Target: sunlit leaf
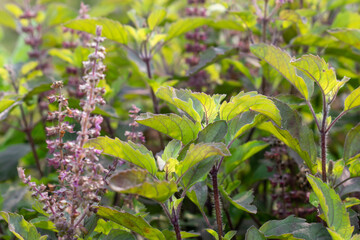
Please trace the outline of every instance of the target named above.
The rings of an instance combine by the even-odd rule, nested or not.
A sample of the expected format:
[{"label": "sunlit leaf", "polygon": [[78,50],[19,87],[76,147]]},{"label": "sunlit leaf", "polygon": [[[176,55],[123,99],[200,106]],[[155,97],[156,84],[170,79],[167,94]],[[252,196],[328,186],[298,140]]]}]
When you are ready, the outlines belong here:
[{"label": "sunlit leaf", "polygon": [[230,197],[225,191],[221,185],[220,187],[220,191],[223,196],[234,206],[239,209],[250,213],[255,214],[257,213],[257,209],[255,205],[251,205],[254,199],[253,192],[252,190],[245,192],[240,193],[233,197]]},{"label": "sunlit leaf", "polygon": [[102,154],[103,154],[119,158],[134,164],[144,169],[148,170],[151,174],[155,175],[157,171],[156,163],[154,158],[152,152],[148,150],[142,145],[137,145],[131,141],[127,142],[122,141],[117,138],[113,139],[106,137],[99,137],[94,139],[90,139],[85,145],[84,147],[93,147],[103,151]]},{"label": "sunlit leaf", "polygon": [[57,57],[65,61],[70,64],[74,64],[74,53],[68,49],[61,49],[53,48],[48,51],[49,55]]},{"label": "sunlit leaf", "polygon": [[332,30],[329,30],[329,33],[336,38],[345,43],[358,49],[360,49],[360,29],[336,29]]},{"label": "sunlit leaf", "polygon": [[18,239],[23,240],[35,240],[33,239],[46,240],[48,236],[41,236],[38,232],[36,228],[33,224],[26,221],[23,216],[18,214],[5,212],[0,212],[0,214],[3,218],[8,224],[9,229]]},{"label": "sunlit leaf", "polygon": [[124,27],[120,22],[105,18],[91,18],[89,19],[78,19],[70,21],[64,24],[64,26],[73,29],[86,32],[91,34],[95,34],[97,25],[101,25],[103,27],[102,32],[102,37],[106,37],[108,39],[113,40],[122,44],[126,44],[128,40],[127,35],[127,33]]},{"label": "sunlit leaf", "polygon": [[294,85],[306,100],[310,100],[313,92],[313,83],[307,79],[303,79],[296,74],[296,68],[290,64],[291,58],[289,54],[274,46],[263,44],[259,44],[251,46],[251,50],[253,54],[269,63],[271,65],[285,77],[290,83]]},{"label": "sunlit leaf", "polygon": [[156,115],[149,113],[145,113],[147,114],[142,114],[136,118],[136,121],[141,124],[152,128],[169,136],[173,138],[182,141],[184,145],[191,141],[196,139],[198,133],[201,129],[201,126],[199,122],[195,123],[185,116],[181,117],[175,114],[171,114],[165,115],[162,114]]},{"label": "sunlit leaf", "polygon": [[193,17],[191,18],[186,18],[177,20],[177,21],[170,25],[167,36],[166,35],[165,41],[168,41],[185,33],[200,27],[209,23],[210,21],[209,19],[198,17]]},{"label": "sunlit leaf", "polygon": [[336,233],[344,239],[347,240],[351,238],[352,233],[354,229],[350,222],[349,214],[346,210],[346,206],[342,202],[339,195],[335,191],[335,190],[331,188],[325,183],[324,183],[319,179],[311,175],[308,175],[307,178],[311,185],[317,197],[318,197],[321,208],[324,214],[324,217],[329,229]]},{"label": "sunlit leaf", "polygon": [[153,181],[147,177],[146,171],[138,169],[130,169],[123,171],[119,172],[111,177],[109,181],[110,188],[116,192],[132,194],[136,194],[147,198],[162,202],[166,201],[170,196],[177,191],[177,187],[174,182],[162,181],[159,182]]},{"label": "sunlit leaf", "polygon": [[119,224],[144,237],[150,240],[165,240],[165,238],[163,234],[158,229],[154,228],[140,216],[135,216],[129,213],[123,212],[107,207],[99,207],[97,213],[97,215],[112,221]]},{"label": "sunlit leaf", "polygon": [[181,99],[181,97],[184,93],[187,94],[191,94],[185,90],[178,90],[174,88],[168,87],[160,87],[156,93],[156,96],[164,100],[180,109],[188,114],[194,121],[201,122],[201,117],[194,107],[193,101],[190,97],[186,99]]},{"label": "sunlit leaf", "polygon": [[360,106],[360,87],[358,87],[358,88],[352,91],[349,96],[345,99],[344,106],[344,111],[347,111],[353,108]]},{"label": "sunlit leaf", "polygon": [[326,97],[327,102],[331,102],[337,94],[338,90],[350,79],[345,77],[340,81],[336,80],[336,75],[334,69],[329,67],[325,60],[317,56],[311,55],[305,55],[300,58],[292,61],[291,64],[301,71],[313,81],[317,83]]},{"label": "sunlit leaf", "polygon": [[217,117],[221,101],[225,98],[225,95],[224,95],[217,94],[210,96],[204,93],[200,93],[197,92],[190,94],[199,101],[202,107],[204,114],[205,119],[207,123],[212,123],[215,119]]},{"label": "sunlit leaf", "polygon": [[166,15],[166,11],[162,9],[158,9],[154,11],[153,11],[148,18],[148,24],[150,29],[152,30],[161,23],[164,19]]},{"label": "sunlit leaf", "polygon": [[187,171],[198,163],[206,159],[207,158],[214,156],[229,156],[230,154],[224,143],[200,143],[198,144],[191,144],[183,161],[181,161],[177,169],[176,168],[176,172],[178,176],[182,176]]},{"label": "sunlit leaf", "polygon": [[272,120],[278,125],[281,126],[281,119],[280,112],[272,101],[265,96],[254,92],[247,92],[249,93],[240,92],[239,94],[231,98],[229,102],[223,102],[220,108],[220,119],[228,121],[232,120],[234,118],[240,114],[247,111],[253,111],[258,112],[268,117]]}]

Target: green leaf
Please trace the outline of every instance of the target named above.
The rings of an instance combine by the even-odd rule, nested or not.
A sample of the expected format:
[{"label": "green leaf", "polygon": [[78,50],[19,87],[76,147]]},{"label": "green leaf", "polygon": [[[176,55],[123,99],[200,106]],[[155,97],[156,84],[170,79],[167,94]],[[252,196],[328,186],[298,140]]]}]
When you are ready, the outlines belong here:
[{"label": "green leaf", "polygon": [[204,206],[207,200],[208,196],[208,188],[206,183],[204,182],[199,182],[195,184],[186,192],[187,197],[197,206],[202,213],[204,213]]},{"label": "green leaf", "polygon": [[207,123],[212,123],[216,118],[218,114],[220,103],[225,97],[225,95],[221,95],[217,94],[210,96],[204,93],[200,93],[196,92],[191,94],[191,96],[198,100],[200,103],[205,116],[204,116]]},{"label": "green leaf", "polygon": [[280,111],[281,119],[281,128],[269,122],[265,122],[258,125],[258,128],[269,132],[284,143],[291,148],[301,157],[312,172],[314,173],[316,172],[317,156],[316,148],[314,140],[313,132],[306,125],[302,125],[300,115],[294,110],[286,104],[278,100],[274,99],[272,100]]},{"label": "green leaf", "polygon": [[226,121],[221,120],[212,123],[208,125],[202,130],[199,132],[197,141],[198,143],[202,142],[206,143],[215,142],[222,142],[222,141],[227,133],[227,129],[228,129]]},{"label": "green leaf", "polygon": [[198,133],[201,129],[201,125],[199,122],[193,123],[190,119],[185,116],[181,117],[175,114],[171,114],[165,115],[162,114],[156,115],[149,113],[145,113],[147,114],[142,114],[136,118],[136,121],[141,124],[152,128],[182,142],[185,145],[190,142],[196,139]]},{"label": "green leaf", "polygon": [[48,217],[42,216],[35,218],[30,221],[36,228],[39,228],[52,231],[54,232],[58,232],[58,230],[56,228],[54,223],[50,221],[49,221]]},{"label": "green leaf", "polygon": [[215,156],[229,156],[230,154],[229,150],[227,149],[225,144],[221,143],[200,143],[198,144],[191,144],[183,161],[180,162],[176,170],[177,176],[181,176],[186,173],[189,169],[193,167],[198,163],[210,157]]},{"label": "green leaf", "polygon": [[121,225],[142,236],[150,240],[165,240],[165,238],[163,234],[158,229],[154,228],[140,216],[135,216],[129,213],[123,212],[107,207],[101,207],[101,205],[98,209],[97,214],[98,215]]},{"label": "green leaf", "polygon": [[193,17],[191,18],[179,19],[179,20],[170,25],[167,36],[166,35],[165,41],[168,41],[185,33],[193,30],[209,23],[211,21],[210,20],[206,18],[197,17]]},{"label": "green leaf", "polygon": [[220,119],[224,120],[229,121],[237,116],[242,113],[248,111],[253,111],[258,112],[268,117],[278,125],[281,126],[281,117],[279,111],[273,102],[265,96],[257,93],[258,92],[247,92],[249,93],[240,92],[239,94],[231,98],[229,102],[223,102],[220,108]]},{"label": "green leaf", "polygon": [[8,108],[14,103],[15,103],[15,100],[9,99],[1,99],[0,104],[0,113],[4,111]]},{"label": "green leaf", "polygon": [[349,240],[355,227],[352,227],[350,221],[349,214],[346,210],[346,206],[342,202],[339,195],[335,191],[335,190],[331,188],[325,183],[324,183],[319,179],[313,176],[309,175],[308,174],[307,178],[311,185],[317,197],[318,197],[321,208],[324,214],[324,217],[329,229],[336,233],[344,239]]},{"label": "green leaf", "polygon": [[289,82],[295,86],[301,94],[306,100],[310,100],[313,92],[313,84],[310,80],[299,77],[296,73],[296,68],[290,64],[291,58],[289,54],[274,46],[263,44],[257,44],[250,47],[252,53],[258,57],[264,60],[271,65],[285,77]]},{"label": "green leaf", "polygon": [[[177,240],[176,235],[174,231],[171,231],[166,229],[161,232],[165,235],[166,240]],[[191,238],[196,238],[200,237],[200,234],[196,233],[186,232],[182,231],[180,232],[181,236],[182,239]]]},{"label": "green leaf", "polygon": [[118,42],[122,44],[127,44],[128,39],[127,34],[127,33],[124,27],[120,22],[105,18],[91,18],[89,19],[78,19],[70,21],[64,24],[65,27],[77,30],[86,32],[95,35],[96,27],[98,25],[102,26],[102,37],[106,37],[108,39]]},{"label": "green leaf", "polygon": [[0,181],[4,181],[13,178],[17,177],[17,168],[19,160],[24,156],[30,151],[30,147],[29,145],[24,143],[25,144],[17,144],[9,146],[7,148],[0,152],[0,166],[1,164],[0,173]]},{"label": "green leaf", "polygon": [[126,231],[117,229],[112,229],[109,234],[103,238],[100,239],[103,240],[119,240],[117,239],[126,240],[136,240],[135,236],[134,236],[130,233]]},{"label": "green leaf", "polygon": [[1,211],[0,214],[8,224],[9,229],[18,239],[23,240],[31,240],[38,239],[43,240],[47,239],[47,236],[41,236],[38,232],[36,228],[33,224],[26,221],[23,216],[22,216],[18,214],[5,212]]},{"label": "green leaf", "polygon": [[344,201],[344,203],[346,207],[347,208],[351,208],[349,207],[355,206],[360,204],[360,199],[353,197],[347,197]]},{"label": "green leaf", "polygon": [[232,205],[241,210],[245,211],[249,213],[255,214],[257,213],[257,209],[255,205],[251,205],[254,199],[253,192],[252,190],[238,194],[232,198],[226,193],[222,186],[219,187],[221,193]]},{"label": "green leaf", "polygon": [[247,230],[245,237],[245,240],[266,240],[265,236],[256,228],[257,227],[252,226]]},{"label": "green leaf", "polygon": [[67,49],[63,49],[53,48],[54,49],[50,49],[48,52],[49,55],[57,57],[67,62],[68,63],[73,65],[74,63],[74,54],[71,50]]},{"label": "green leaf", "polygon": [[222,19],[214,21],[208,23],[208,25],[216,29],[228,29],[242,32],[246,30],[246,25],[242,22],[244,21],[233,19]]},{"label": "green leaf", "polygon": [[16,23],[15,19],[8,11],[4,10],[0,10],[0,14],[1,16],[0,21],[0,25],[2,25],[11,29],[16,30]]},{"label": "green leaf", "polygon": [[281,238],[282,239],[290,239],[319,240],[328,240],[330,236],[323,225],[319,223],[310,223],[312,224],[306,223],[305,219],[298,218],[293,216],[290,216],[285,219],[281,220],[272,220],[265,223],[259,230],[266,238],[275,239]]},{"label": "green leaf", "polygon": [[185,97],[182,96],[191,94],[191,92],[186,90],[178,90],[174,88],[170,87],[160,87],[156,93],[157,97],[164,100],[187,113],[195,122],[201,122],[201,117],[194,107],[193,100],[189,97],[185,99],[183,98]]},{"label": "green leaf", "polygon": [[109,184],[110,188],[116,192],[124,193],[141,195],[141,196],[161,202],[168,200],[170,196],[177,192],[177,186],[175,182],[162,181],[156,182],[150,180],[147,176],[147,172],[143,170],[137,169],[131,169],[119,172],[111,177]]},{"label": "green leaf", "polygon": [[337,29],[333,30],[329,30],[328,32],[333,36],[343,42],[358,49],[360,49],[360,29]]},{"label": "green leaf", "polygon": [[173,140],[169,142],[165,148],[163,153],[161,157],[163,161],[167,162],[166,161],[171,158],[177,158],[181,149],[181,142],[175,139],[173,139]]},{"label": "green leaf", "polygon": [[224,237],[224,240],[231,240],[236,234],[238,232],[233,230],[228,232],[224,235],[223,239]]},{"label": "green leaf", "polygon": [[55,3],[56,4],[51,4],[47,6],[45,15],[46,17],[44,22],[46,26],[50,27],[61,24],[70,20],[76,18],[77,14],[72,8],[69,8],[69,6],[65,4],[61,4]]},{"label": "green leaf", "polygon": [[148,18],[148,25],[151,30],[152,30],[162,22],[166,16],[166,11],[162,9],[158,9],[154,11],[153,11]]},{"label": "green leaf", "polygon": [[214,156],[201,161],[193,167],[188,170],[184,175],[181,181],[181,185],[182,184],[184,188],[189,188],[198,182],[204,181],[212,168],[216,161],[219,161],[220,157],[218,156]]},{"label": "green leaf", "polygon": [[237,54],[239,52],[235,49],[226,50],[224,49],[215,47],[211,47],[200,53],[200,59],[198,64],[190,68],[188,72],[187,73],[188,76],[192,75],[209,66],[223,59],[228,58],[233,55]]},{"label": "green leaf", "polygon": [[359,144],[360,140],[360,124],[358,124],[358,125],[351,129],[346,136],[344,147],[344,151],[343,158],[346,164],[350,164],[352,161],[356,159],[355,157],[359,154],[360,154]]},{"label": "green leaf", "polygon": [[347,111],[353,108],[360,106],[360,87],[356,88],[358,89],[353,90],[345,100],[344,105],[344,111]]},{"label": "green leaf", "polygon": [[237,147],[236,146],[235,152],[233,152],[231,157],[225,159],[225,169],[228,174],[232,171],[244,161],[248,159],[257,153],[261,151],[266,148],[269,144],[262,141],[258,141],[254,140],[255,141],[250,141]]},{"label": "green leaf", "polygon": [[147,150],[143,145],[137,145],[131,141],[127,142],[124,142],[117,138],[113,139],[106,137],[99,137],[94,139],[90,139],[83,147],[93,147],[103,151],[102,154],[103,154],[119,158],[131,163],[135,164],[141,168],[148,170],[152,175],[155,175],[157,171],[156,163],[151,151]]},{"label": "green leaf", "polygon": [[206,229],[206,231],[212,235],[216,240],[219,240],[219,236],[217,232],[212,229]]},{"label": "green leaf", "polygon": [[127,229],[122,226],[112,221],[105,221],[105,220],[100,218],[97,222],[97,224],[94,230],[95,232],[102,233],[106,235],[108,235],[112,229],[118,229],[122,230]]},{"label": "green leaf", "polygon": [[239,137],[248,130],[252,128],[266,119],[263,115],[255,113],[256,112],[244,112],[231,120],[228,125],[228,132],[226,136],[227,143],[228,142],[230,142]]},{"label": "green leaf", "polygon": [[344,77],[343,80],[339,81],[336,79],[336,75],[334,69],[329,67],[325,60],[317,56],[311,55],[305,55],[298,59],[294,60],[290,63],[293,65],[299,70],[313,81],[317,83],[317,84],[321,89],[323,93],[326,97],[326,100],[331,103],[336,96],[338,91],[349,79],[349,78]]}]

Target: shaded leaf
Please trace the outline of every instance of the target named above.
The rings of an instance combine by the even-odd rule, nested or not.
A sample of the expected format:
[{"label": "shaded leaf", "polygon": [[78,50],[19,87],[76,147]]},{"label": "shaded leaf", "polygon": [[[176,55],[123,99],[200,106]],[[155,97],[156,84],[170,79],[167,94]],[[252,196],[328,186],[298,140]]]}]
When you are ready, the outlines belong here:
[{"label": "shaded leaf", "polygon": [[352,161],[356,159],[355,157],[359,154],[360,154],[359,144],[360,140],[360,124],[358,124],[358,125],[351,129],[346,136],[344,147],[344,151],[343,158],[346,164],[350,164]]},{"label": "shaded leaf", "polygon": [[220,61],[221,60],[229,57],[238,53],[239,52],[235,49],[226,50],[221,48],[213,47],[211,47],[200,53],[200,59],[198,64],[190,68],[188,72],[187,73],[188,76],[192,75],[196,73],[210,65]]},{"label": "shaded leaf", "polygon": [[238,194],[232,198],[226,193],[222,186],[220,186],[220,191],[223,196],[234,206],[239,209],[245,211],[249,213],[255,214],[257,213],[257,209],[255,205],[251,205],[254,199],[253,192],[252,190]]},{"label": "shaded leaf", "polygon": [[256,228],[257,227],[252,226],[247,230],[245,237],[245,240],[266,240],[265,236]]},{"label": "shaded leaf", "polygon": [[141,195],[141,196],[161,202],[165,201],[177,191],[177,186],[175,182],[161,181],[157,182],[153,181],[147,177],[147,172],[143,170],[135,169],[131,169],[123,171],[117,173],[110,178],[109,183],[110,188],[116,192],[124,193]]},{"label": "shaded leaf", "polygon": [[227,173],[231,172],[233,170],[238,166],[244,161],[248,159],[257,153],[261,151],[266,148],[269,144],[262,141],[258,141],[254,140],[255,141],[250,141],[237,147],[236,146],[235,152],[233,152],[231,157],[225,159],[225,169]]},{"label": "shaded leaf", "polygon": [[102,27],[102,37],[106,37],[108,39],[113,40],[122,44],[127,44],[128,39],[127,34],[127,33],[124,27],[120,22],[105,18],[91,18],[89,19],[78,19],[70,21],[64,24],[65,27],[77,30],[86,32],[95,35],[97,25],[101,25]]},{"label": "shaded leaf", "polygon": [[131,163],[135,164],[141,168],[148,170],[151,174],[155,175],[157,171],[156,163],[151,151],[147,150],[143,145],[137,145],[131,141],[127,142],[124,142],[117,138],[113,139],[106,137],[99,137],[94,139],[90,139],[83,147],[93,147],[103,151],[102,154],[103,154],[119,158]]},{"label": "shaded leaf", "polygon": [[[166,229],[161,232],[165,235],[163,236],[165,236],[166,240],[176,240],[176,235],[174,231],[171,231]],[[180,232],[181,236],[182,239],[191,238],[196,238],[200,236],[200,234],[196,233],[186,232],[182,231]]]},{"label": "shaded leaf", "polygon": [[171,158],[177,158],[181,149],[181,142],[175,139],[174,139],[170,141],[165,148],[161,157],[163,161],[167,162],[166,161]]},{"label": "shaded leaf", "polygon": [[22,216],[18,214],[5,212],[0,212],[0,214],[8,224],[9,229],[18,239],[23,240],[31,240],[38,239],[43,240],[47,239],[47,236],[41,236],[38,232],[36,228],[33,224],[26,221],[23,216]]},{"label": "shaded leaf", "polygon": [[145,113],[147,114],[142,114],[136,118],[136,121],[141,124],[152,128],[169,136],[175,139],[182,141],[183,144],[186,144],[193,140],[195,140],[199,131],[201,130],[201,126],[199,122],[193,123],[190,119],[185,116],[181,117],[175,114],[171,114],[165,115],[162,114],[156,115],[149,113]]},{"label": "shaded leaf", "polygon": [[202,130],[199,132],[197,142],[202,142],[206,143],[215,142],[222,142],[222,141],[227,133],[227,129],[228,129],[226,121],[221,120],[212,123],[208,125]]},{"label": "shaded leaf", "polygon": [[266,238],[275,239],[282,237],[282,239],[294,239],[315,240],[328,240],[330,236],[323,225],[319,223],[310,223],[312,224],[306,223],[305,219],[298,218],[293,216],[290,216],[285,219],[281,220],[272,220],[265,223],[259,230],[263,233]]},{"label": "shaded leaf", "polygon": [[165,238],[163,234],[158,229],[154,228],[140,216],[135,216],[129,213],[123,212],[107,207],[101,207],[101,205],[98,209],[97,214],[98,215],[121,225],[142,236],[150,240],[165,240]]},{"label": "shaded leaf", "polygon": [[189,189],[186,193],[187,197],[198,207],[200,211],[204,213],[204,206],[207,200],[208,196],[208,188],[205,182],[198,182]]},{"label": "shaded leaf", "polygon": [[351,225],[349,215],[344,204],[342,202],[339,195],[335,191],[335,190],[331,188],[325,183],[324,183],[319,179],[313,176],[309,175],[308,174],[307,178],[311,185],[317,197],[318,197],[321,208],[324,214],[324,218],[327,224],[329,229],[337,234],[346,240],[350,239],[354,229]]},{"label": "shaded leaf", "polygon": [[313,92],[313,83],[307,79],[303,79],[296,74],[296,68],[290,64],[291,58],[289,54],[274,46],[263,44],[257,44],[250,47],[252,53],[258,57],[264,60],[271,65],[278,71],[292,84],[296,87],[301,94],[306,100],[310,100]]},{"label": "shaded leaf", "polygon": [[15,144],[17,145],[13,145],[9,146],[4,150],[0,152],[0,166],[1,164],[0,173],[0,181],[4,181],[13,178],[17,176],[17,168],[19,160],[20,159],[27,154],[30,150],[30,146],[27,144]]}]

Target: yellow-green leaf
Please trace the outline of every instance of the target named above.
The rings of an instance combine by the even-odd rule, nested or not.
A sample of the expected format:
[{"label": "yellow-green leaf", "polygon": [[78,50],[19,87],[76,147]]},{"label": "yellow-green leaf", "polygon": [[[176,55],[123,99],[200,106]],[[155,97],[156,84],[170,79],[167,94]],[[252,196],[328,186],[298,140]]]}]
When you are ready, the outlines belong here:
[{"label": "yellow-green leaf", "polygon": [[291,64],[293,65],[304,74],[312,80],[317,83],[317,84],[321,89],[326,98],[327,101],[330,102],[336,97],[338,91],[350,78],[345,77],[340,81],[336,80],[336,75],[334,69],[329,67],[325,60],[317,56],[311,55],[305,55],[298,59],[292,61]]},{"label": "yellow-green leaf", "polygon": [[271,45],[261,44],[251,45],[251,52],[258,57],[264,60],[272,66],[279,72],[292,84],[296,87],[301,94],[306,100],[310,100],[313,92],[313,83],[308,79],[304,79],[300,77],[296,74],[296,68],[290,64],[291,58],[289,54],[276,47]]},{"label": "yellow-green leaf", "polygon": [[168,41],[185,33],[200,27],[209,23],[211,21],[210,20],[206,18],[197,17],[193,17],[191,18],[179,19],[179,20],[170,25],[167,36],[166,35],[165,41]]},{"label": "yellow-green leaf", "polygon": [[217,94],[210,96],[204,93],[200,93],[196,92],[191,94],[191,96],[192,96],[198,100],[201,104],[204,114],[205,119],[207,123],[212,123],[218,115],[220,104],[220,103],[225,97],[225,95],[221,95]]},{"label": "yellow-green leaf", "polygon": [[358,87],[358,88],[352,91],[349,96],[345,99],[344,106],[344,111],[347,111],[353,108],[360,106],[360,87]]},{"label": "yellow-green leaf", "polygon": [[96,28],[97,25],[101,25],[103,27],[102,30],[102,37],[106,37],[108,39],[113,40],[122,44],[126,44],[128,40],[127,33],[124,27],[120,22],[105,18],[91,18],[89,19],[78,19],[70,21],[64,24],[65,27],[77,30],[86,32],[91,34],[95,34]]},{"label": "yellow-green leaf", "polygon": [[223,102],[220,108],[220,119],[228,121],[232,120],[234,118],[240,114],[247,111],[253,111],[258,112],[268,117],[278,125],[281,126],[281,119],[280,112],[272,101],[265,96],[257,93],[258,92],[249,92],[247,93],[241,92],[230,100],[229,102]]},{"label": "yellow-green leaf", "polygon": [[327,184],[322,182],[319,178],[317,178],[311,175],[308,175],[307,178],[311,185],[314,192],[318,198],[322,211],[323,211],[325,220],[328,226],[329,233],[333,236],[342,237],[337,239],[350,240],[354,229],[350,222],[349,213],[347,212],[345,204],[341,200],[340,196],[336,193],[334,189],[330,188]]},{"label": "yellow-green leaf", "polygon": [[71,50],[67,49],[61,49],[53,48],[48,51],[49,55],[58,57],[59,58],[69,63],[70,64],[74,64],[74,54]]},{"label": "yellow-green leaf", "polygon": [[136,118],[136,121],[141,124],[152,128],[182,142],[185,145],[191,141],[196,139],[198,133],[201,129],[201,125],[199,121],[195,123],[185,116],[181,117],[175,114],[170,114],[166,115],[162,114],[156,115],[149,113],[145,113],[147,114],[142,114]]},{"label": "yellow-green leaf", "polygon": [[150,29],[152,30],[161,23],[164,19],[166,15],[166,11],[162,9],[158,9],[154,11],[153,11],[148,18],[148,24]]},{"label": "yellow-green leaf", "polygon": [[161,181],[157,182],[147,177],[147,173],[145,170],[135,169],[131,169],[119,172],[111,177],[109,181],[109,185],[112,190],[122,193],[135,194],[151,199],[161,202],[168,200],[177,190],[177,186],[175,182]]},{"label": "yellow-green leaf", "polygon": [[156,163],[154,158],[152,152],[147,149],[142,145],[138,145],[130,141],[128,142],[124,142],[117,138],[113,139],[106,137],[99,137],[94,139],[90,139],[83,147],[93,147],[104,152],[101,153],[103,154],[119,158],[134,164],[144,169],[148,170],[151,174],[155,175],[157,171]]},{"label": "yellow-green leaf", "polygon": [[189,148],[183,161],[180,162],[176,170],[177,175],[180,176],[184,175],[189,169],[193,167],[200,162],[210,157],[215,156],[230,156],[230,153],[225,144],[221,143],[201,143],[197,144],[191,144]]}]

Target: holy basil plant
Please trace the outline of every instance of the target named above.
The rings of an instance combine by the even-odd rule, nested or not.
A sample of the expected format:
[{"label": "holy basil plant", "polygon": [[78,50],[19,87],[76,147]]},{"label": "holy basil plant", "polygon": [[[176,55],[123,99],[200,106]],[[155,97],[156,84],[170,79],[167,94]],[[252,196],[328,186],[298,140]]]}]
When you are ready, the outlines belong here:
[{"label": "holy basil plant", "polygon": [[[355,198],[341,198],[352,191],[346,183],[360,176],[357,170],[359,151],[354,149],[354,144],[358,136],[359,125],[353,128],[347,135],[344,150],[344,157],[336,161],[329,160],[327,156],[327,139],[332,128],[339,119],[353,108],[360,106],[360,88],[355,89],[345,99],[343,111],[333,119],[330,115],[331,105],[335,100],[340,88],[344,86],[349,79],[345,77],[341,80],[337,80],[335,70],[320,57],[312,55],[305,55],[298,59],[292,58],[284,51],[274,46],[263,44],[258,44],[251,47],[252,52],[272,66],[288,80],[300,93],[309,109],[315,123],[319,138],[319,145],[315,144],[313,131],[303,124],[299,114],[294,110],[276,100],[274,102],[283,114],[281,119],[284,124],[280,126],[269,122],[261,123],[258,128],[268,131],[295,151],[299,155],[311,172],[307,177],[313,191],[310,196],[310,202],[320,209],[320,218],[326,223],[326,227],[319,224],[309,224],[300,218],[290,217],[283,220],[266,222],[259,230],[253,227],[248,230],[246,239],[258,239],[291,237],[305,239],[358,239],[360,235],[353,235],[354,229],[351,223],[348,208],[355,205],[360,204],[359,200]],[[314,91],[314,82],[319,89],[322,97],[322,110],[317,113],[310,101]],[[319,149],[320,157],[316,154]]]},{"label": "holy basil plant", "polygon": [[[213,95],[168,87],[162,87],[157,90],[156,96],[171,105],[177,108],[180,114],[157,114],[145,113],[135,119],[138,123],[152,128],[166,135],[172,139],[161,153],[154,157],[152,153],[142,145],[136,144],[130,141],[126,142],[116,138],[100,137],[88,141],[85,146],[101,150],[103,154],[118,158],[133,164],[133,168],[119,172],[109,179],[110,188],[117,192],[137,195],[154,200],[160,204],[174,227],[173,237],[179,239],[184,238],[187,234],[180,231],[179,220],[183,201],[186,196],[197,205],[201,212],[203,207],[200,196],[204,190],[196,184],[204,181],[210,172],[212,180],[213,198],[216,210],[217,228],[216,237],[231,238],[235,232],[230,232],[224,237],[220,201],[220,194],[236,207],[252,214],[256,213],[256,207],[251,204],[253,197],[251,191],[240,197],[232,198],[218,183],[218,173],[225,158],[230,156],[229,148],[235,140],[245,132],[259,123],[267,123],[282,128],[281,112],[274,101],[256,92],[240,93],[226,101],[224,95]],[[122,213],[114,209],[105,209],[100,207],[97,215],[113,220],[103,211],[111,211],[114,218],[121,217]],[[164,239],[165,233],[157,232],[156,236],[149,237],[156,233],[141,231],[140,235],[150,239]],[[214,234],[213,230],[209,229],[209,233]]]}]

